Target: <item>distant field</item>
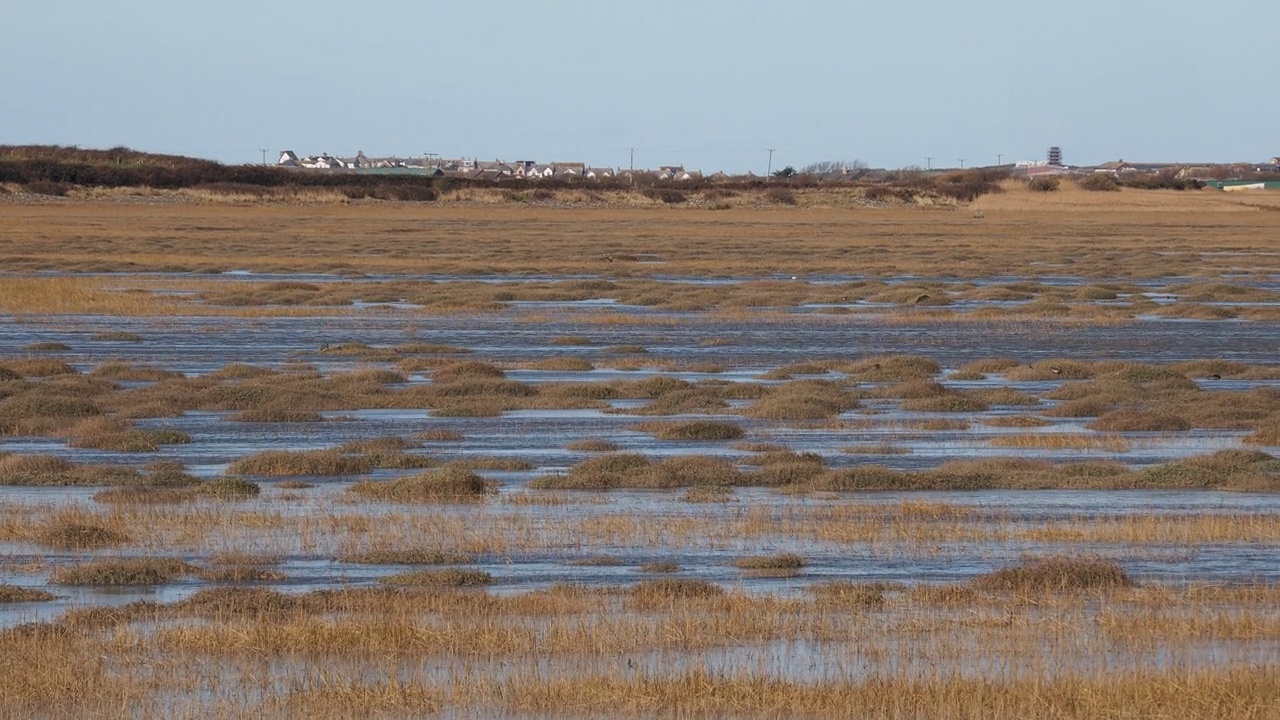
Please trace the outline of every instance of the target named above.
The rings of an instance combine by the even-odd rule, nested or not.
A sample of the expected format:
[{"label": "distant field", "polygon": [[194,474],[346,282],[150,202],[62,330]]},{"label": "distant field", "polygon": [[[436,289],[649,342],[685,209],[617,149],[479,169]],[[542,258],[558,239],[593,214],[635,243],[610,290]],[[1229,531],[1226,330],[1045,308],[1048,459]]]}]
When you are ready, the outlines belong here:
[{"label": "distant field", "polygon": [[498,192],[466,189],[435,203],[327,202],[300,204],[123,198],[0,203],[0,266],[7,270],[219,272],[234,269],[287,272],[478,274],[598,274],[627,277],[658,275],[746,276],[840,274],[876,277],[904,275],[963,277],[1064,274],[1095,278],[1140,278],[1274,272],[1280,264],[1276,241],[1280,195],[1127,190],[1115,193],[1090,193],[1066,186],[1056,193],[1033,193],[1011,181],[1005,193],[984,196],[968,206],[866,207],[846,190],[797,190],[798,206],[751,205],[748,198],[730,199],[729,209],[654,204],[632,207],[587,201],[544,205],[504,201]]}]

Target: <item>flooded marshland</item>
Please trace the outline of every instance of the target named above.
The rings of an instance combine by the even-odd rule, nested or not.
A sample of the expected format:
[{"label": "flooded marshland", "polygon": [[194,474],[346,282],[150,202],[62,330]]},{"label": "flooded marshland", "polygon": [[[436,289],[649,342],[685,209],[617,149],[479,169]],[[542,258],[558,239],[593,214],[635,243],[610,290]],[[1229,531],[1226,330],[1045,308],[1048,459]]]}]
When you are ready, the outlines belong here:
[{"label": "flooded marshland", "polygon": [[[75,422],[13,422],[0,446],[13,467],[19,458],[58,457],[73,466],[179,466],[194,484],[232,475],[253,483],[261,493],[230,500],[194,496],[168,502],[104,500],[103,484],[53,477],[4,487],[1,584],[44,588],[59,569],[102,557],[171,556],[198,567],[227,552],[270,557],[269,568],[248,584],[290,592],[376,585],[409,565],[344,562],[356,549],[410,544],[454,553],[491,578],[491,593],[572,585],[625,587],[647,578],[646,565],[674,564],[680,575],[754,593],[790,595],[827,581],[938,583],[959,582],[1036,555],[1084,552],[1114,559],[1135,577],[1165,583],[1275,581],[1276,463],[1264,459],[1275,441],[1249,422],[1222,416],[1222,407],[1251,403],[1261,427],[1277,416],[1276,322],[1176,319],[1143,315],[1118,324],[997,319],[955,322],[895,316],[892,303],[798,305],[720,313],[620,304],[605,287],[576,300],[512,300],[489,312],[422,314],[409,301],[359,301],[287,316],[206,314],[162,316],[25,315],[0,322],[0,353],[16,367],[7,398],[80,377],[99,406],[85,416],[126,416],[129,431],[174,433],[182,441],[125,448],[80,440]],[[189,574],[142,587],[59,586],[52,602],[7,604],[0,617],[7,624],[54,617],[68,608],[149,599],[173,602],[221,581]],[[556,482],[593,457],[632,454],[657,462],[701,459],[730,475],[597,489],[560,489]],[[469,466],[488,486],[477,501],[412,504],[363,500],[349,492],[356,482],[389,482],[435,466]],[[319,453],[391,439],[407,461],[357,464],[334,473],[302,469],[244,470],[236,462],[265,452]],[[134,525],[129,541],[108,547],[57,551],[21,528],[51,522],[67,512]],[[1145,482],[1140,473],[1223,452],[1255,453],[1248,485],[1195,481]],[[905,479],[986,460],[996,469],[956,485],[804,483],[824,473],[857,476],[864,467]],[[1100,528],[1145,521],[1173,526],[1217,517],[1268,528],[1231,538],[1159,530],[1137,541]],[[845,394],[830,410],[762,412],[760,403],[790,389]],[[370,283],[372,296],[386,280],[234,274],[223,281],[272,288]],[[734,566],[737,557],[792,552],[805,558],[803,569],[763,576]],[[1162,393],[1181,406],[1165,424],[1098,427],[1108,412],[1155,412]],[[1016,476],[1065,465],[1128,480],[1078,485],[1049,480],[1021,483]],[[840,533],[840,519],[885,523],[920,504],[913,532]],[[660,425],[702,421],[731,428],[732,437],[666,437]],[[486,381],[453,393],[439,371],[468,364]],[[346,396],[328,386],[320,399],[305,392],[354,378],[361,386]],[[1025,281],[999,278],[969,282],[955,293]],[[26,375],[19,366],[43,361],[63,366]],[[1278,284],[1254,279],[1249,292],[1276,293]],[[252,417],[266,405],[302,412]],[[1078,413],[1064,408],[1096,395],[1095,406]],[[434,286],[476,278],[414,278]],[[581,280],[522,280],[548,288]],[[1080,279],[1055,278],[1049,287],[1083,286]],[[681,393],[693,399],[661,407],[663,397]],[[110,276],[120,293],[136,278]],[[828,276],[813,286],[858,282]],[[720,282],[727,287],[764,281],[747,278]],[[697,281],[666,279],[672,287],[699,286]],[[495,394],[472,406],[466,393]],[[774,464],[791,469],[765,478]],[[211,522],[207,531],[178,530]],[[885,285],[920,284],[909,277]]]},{"label": "flooded marshland", "polygon": [[1013,191],[986,201],[985,216],[944,210],[439,208],[393,203],[324,207],[8,203],[0,289],[0,660],[0,715],[89,714],[111,706],[134,716],[601,716],[605,715],[950,716],[1099,716],[1126,707],[1135,715],[1272,716],[1280,642],[1280,462],[1280,280],[1274,272],[1274,213],[1213,196],[1132,195],[1140,209],[1021,208]]}]

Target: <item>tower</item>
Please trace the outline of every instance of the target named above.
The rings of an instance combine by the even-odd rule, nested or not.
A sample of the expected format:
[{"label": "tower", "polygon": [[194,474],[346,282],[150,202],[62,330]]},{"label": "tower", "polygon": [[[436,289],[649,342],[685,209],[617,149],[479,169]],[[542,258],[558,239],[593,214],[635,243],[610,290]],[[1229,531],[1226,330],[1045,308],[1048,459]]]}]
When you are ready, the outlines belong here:
[{"label": "tower", "polygon": [[1048,164],[1051,166],[1062,166],[1062,152],[1060,146],[1051,146],[1048,150]]}]

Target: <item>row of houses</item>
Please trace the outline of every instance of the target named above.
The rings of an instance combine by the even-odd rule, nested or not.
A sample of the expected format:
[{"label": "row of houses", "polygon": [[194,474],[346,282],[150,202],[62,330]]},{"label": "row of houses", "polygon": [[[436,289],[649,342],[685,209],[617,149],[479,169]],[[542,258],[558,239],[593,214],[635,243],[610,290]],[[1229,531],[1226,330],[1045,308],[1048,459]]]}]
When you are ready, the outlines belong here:
[{"label": "row of houses", "polygon": [[[373,172],[418,171],[432,177],[458,177],[483,180],[499,180],[513,178],[533,180],[544,179],[569,179],[602,180],[615,178],[626,179],[644,177],[666,181],[683,181],[704,179],[701,171],[687,170],[681,165],[662,166],[655,170],[623,170],[607,167],[592,167],[580,162],[539,163],[526,160],[511,162],[470,159],[401,158],[395,157],[369,158],[361,150],[353,157],[336,157],[326,153],[301,157],[289,149],[281,152],[277,166],[303,169],[368,171]],[[721,171],[711,177],[729,177]]]}]

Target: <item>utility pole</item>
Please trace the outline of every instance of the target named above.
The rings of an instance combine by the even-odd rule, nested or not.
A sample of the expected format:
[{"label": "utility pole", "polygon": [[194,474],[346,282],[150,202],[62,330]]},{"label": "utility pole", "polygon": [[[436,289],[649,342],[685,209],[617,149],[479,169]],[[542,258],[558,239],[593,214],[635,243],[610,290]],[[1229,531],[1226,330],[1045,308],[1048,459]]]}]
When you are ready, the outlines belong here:
[{"label": "utility pole", "polygon": [[1002,154],[998,153],[997,156],[997,166],[1002,166]]},{"label": "utility pole", "polygon": [[634,153],[636,148],[633,147],[629,148],[630,154],[630,164],[629,177],[630,185],[634,185]]},{"label": "utility pole", "polygon": [[771,177],[772,175],[771,166],[772,168],[772,159],[775,148],[766,148],[769,154],[768,167],[766,177]]},{"label": "utility pole", "polygon": [[965,158],[960,158],[959,161],[960,169],[963,170],[964,168],[965,162]]},{"label": "utility pole", "polygon": [[926,161],[927,165],[927,170],[931,170],[931,166],[932,156],[925,156]]},{"label": "utility pole", "polygon": [[259,150],[262,154],[262,162],[263,166],[267,165],[266,153],[269,151],[265,148],[260,148]]}]

